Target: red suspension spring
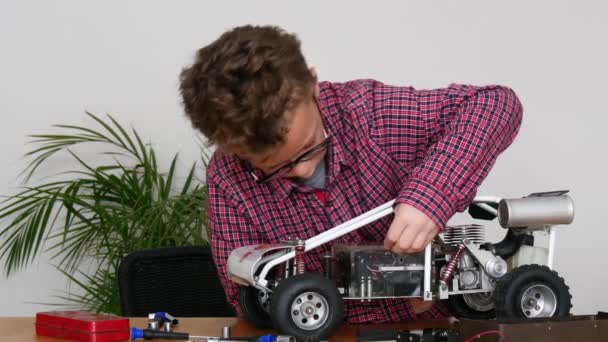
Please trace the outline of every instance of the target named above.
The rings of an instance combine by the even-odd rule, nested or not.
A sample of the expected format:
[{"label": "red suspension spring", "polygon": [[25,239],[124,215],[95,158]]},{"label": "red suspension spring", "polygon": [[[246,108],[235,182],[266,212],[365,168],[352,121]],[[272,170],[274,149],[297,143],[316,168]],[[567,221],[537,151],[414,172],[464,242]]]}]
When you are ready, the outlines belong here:
[{"label": "red suspension spring", "polygon": [[447,284],[450,279],[452,278],[454,271],[466,248],[464,244],[460,244],[457,251],[447,264],[445,269],[442,275],[441,276],[440,282],[444,284]]},{"label": "red suspension spring", "polygon": [[304,255],[305,249],[304,245],[299,245],[295,247],[295,260],[296,274],[301,274],[305,273],[305,264]]}]

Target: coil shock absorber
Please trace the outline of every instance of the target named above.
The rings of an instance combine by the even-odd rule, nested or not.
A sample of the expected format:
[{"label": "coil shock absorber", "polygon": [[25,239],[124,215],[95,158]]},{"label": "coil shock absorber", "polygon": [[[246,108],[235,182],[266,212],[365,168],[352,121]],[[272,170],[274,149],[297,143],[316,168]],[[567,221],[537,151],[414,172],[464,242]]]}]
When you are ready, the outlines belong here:
[{"label": "coil shock absorber", "polygon": [[462,243],[460,243],[456,252],[447,264],[445,269],[440,279],[440,283],[446,286],[452,277],[460,259],[461,259],[466,249],[465,245]]},{"label": "coil shock absorber", "polygon": [[295,249],[295,262],[296,274],[301,274],[305,273],[305,262],[304,258],[305,248],[304,243],[306,242],[303,240],[298,240]]},{"label": "coil shock absorber", "polygon": [[331,279],[332,277],[332,256],[328,254],[327,254],[323,256],[324,266],[324,274],[326,278]]}]

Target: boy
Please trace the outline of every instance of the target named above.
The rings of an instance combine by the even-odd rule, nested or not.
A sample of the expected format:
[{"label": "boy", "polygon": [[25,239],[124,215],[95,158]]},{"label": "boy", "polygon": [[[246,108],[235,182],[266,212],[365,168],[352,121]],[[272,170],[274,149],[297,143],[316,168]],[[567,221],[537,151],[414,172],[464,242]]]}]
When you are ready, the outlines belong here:
[{"label": "boy", "polygon": [[[226,32],[213,43],[199,50],[194,63],[182,71],[180,88],[186,113],[195,128],[199,129],[217,148],[208,166],[208,220],[214,259],[229,302],[238,308],[238,287],[226,277],[226,259],[232,250],[243,245],[278,242],[287,238],[307,239],[395,198],[394,214],[340,238],[337,242],[351,244],[381,243],[395,253],[411,253],[423,250],[456,211],[465,210],[500,153],[510,145],[518,132],[522,117],[522,106],[513,91],[505,87],[453,85],[443,89],[425,90],[385,85],[373,80],[359,80],[343,83],[318,82],[315,70],[308,67],[301,52],[298,38],[276,27],[242,26]],[[350,323],[373,322],[394,322],[414,319],[424,310],[424,318],[449,315],[441,304],[427,305],[401,299],[366,302],[345,301],[345,318]],[[307,271],[322,272],[322,255],[329,253],[329,246],[322,246],[306,254]]]}]

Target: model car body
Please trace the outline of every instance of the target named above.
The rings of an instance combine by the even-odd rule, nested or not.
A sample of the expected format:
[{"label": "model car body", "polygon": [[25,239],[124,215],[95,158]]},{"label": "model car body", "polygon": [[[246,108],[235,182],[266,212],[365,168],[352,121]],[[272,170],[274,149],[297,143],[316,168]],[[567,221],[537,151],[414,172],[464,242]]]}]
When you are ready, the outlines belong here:
[{"label": "model car body", "polygon": [[[373,300],[381,298],[415,298],[446,300],[456,317],[481,318],[542,317],[567,316],[571,310],[571,297],[568,287],[552,268],[555,237],[554,225],[570,224],[574,217],[574,205],[566,190],[532,194],[523,198],[505,199],[498,197],[476,197],[468,210],[473,218],[491,220],[496,218],[507,233],[501,242],[487,243],[484,237],[485,226],[473,224],[449,226],[421,253],[396,255],[379,246],[359,246],[333,245],[331,254],[325,256],[325,274],[307,273],[302,256],[307,252],[392,213],[394,201],[388,202],[370,211],[307,240],[291,240],[281,244],[266,244],[241,247],[233,251],[228,260],[228,273],[232,280],[242,285],[240,304],[245,317],[260,327],[273,327],[300,340],[321,340],[331,335],[342,322],[344,300]],[[548,246],[538,246],[535,240],[539,233],[548,235]]]}]

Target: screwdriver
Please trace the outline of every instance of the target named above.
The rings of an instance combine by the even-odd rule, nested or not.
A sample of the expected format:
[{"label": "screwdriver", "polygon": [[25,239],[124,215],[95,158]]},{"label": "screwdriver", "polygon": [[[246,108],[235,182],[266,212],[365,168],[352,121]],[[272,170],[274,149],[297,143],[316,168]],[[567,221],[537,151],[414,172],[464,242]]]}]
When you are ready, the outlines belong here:
[{"label": "screwdriver", "polygon": [[275,336],[270,335],[261,336],[252,338],[248,337],[225,338],[215,337],[205,337],[202,339],[197,339],[195,338],[187,341],[194,342],[251,342],[255,341],[260,342],[295,342],[295,338],[291,336],[286,337],[279,335],[275,340]]},{"label": "screwdriver", "polygon": [[[275,337],[271,334],[254,337],[232,338],[225,338],[206,336],[195,336],[188,333],[172,332],[168,332],[149,329],[140,329],[133,327],[131,329],[131,340],[142,339],[167,339],[190,340],[200,340],[210,342],[276,342]],[[290,339],[286,340],[290,342]]]}]

